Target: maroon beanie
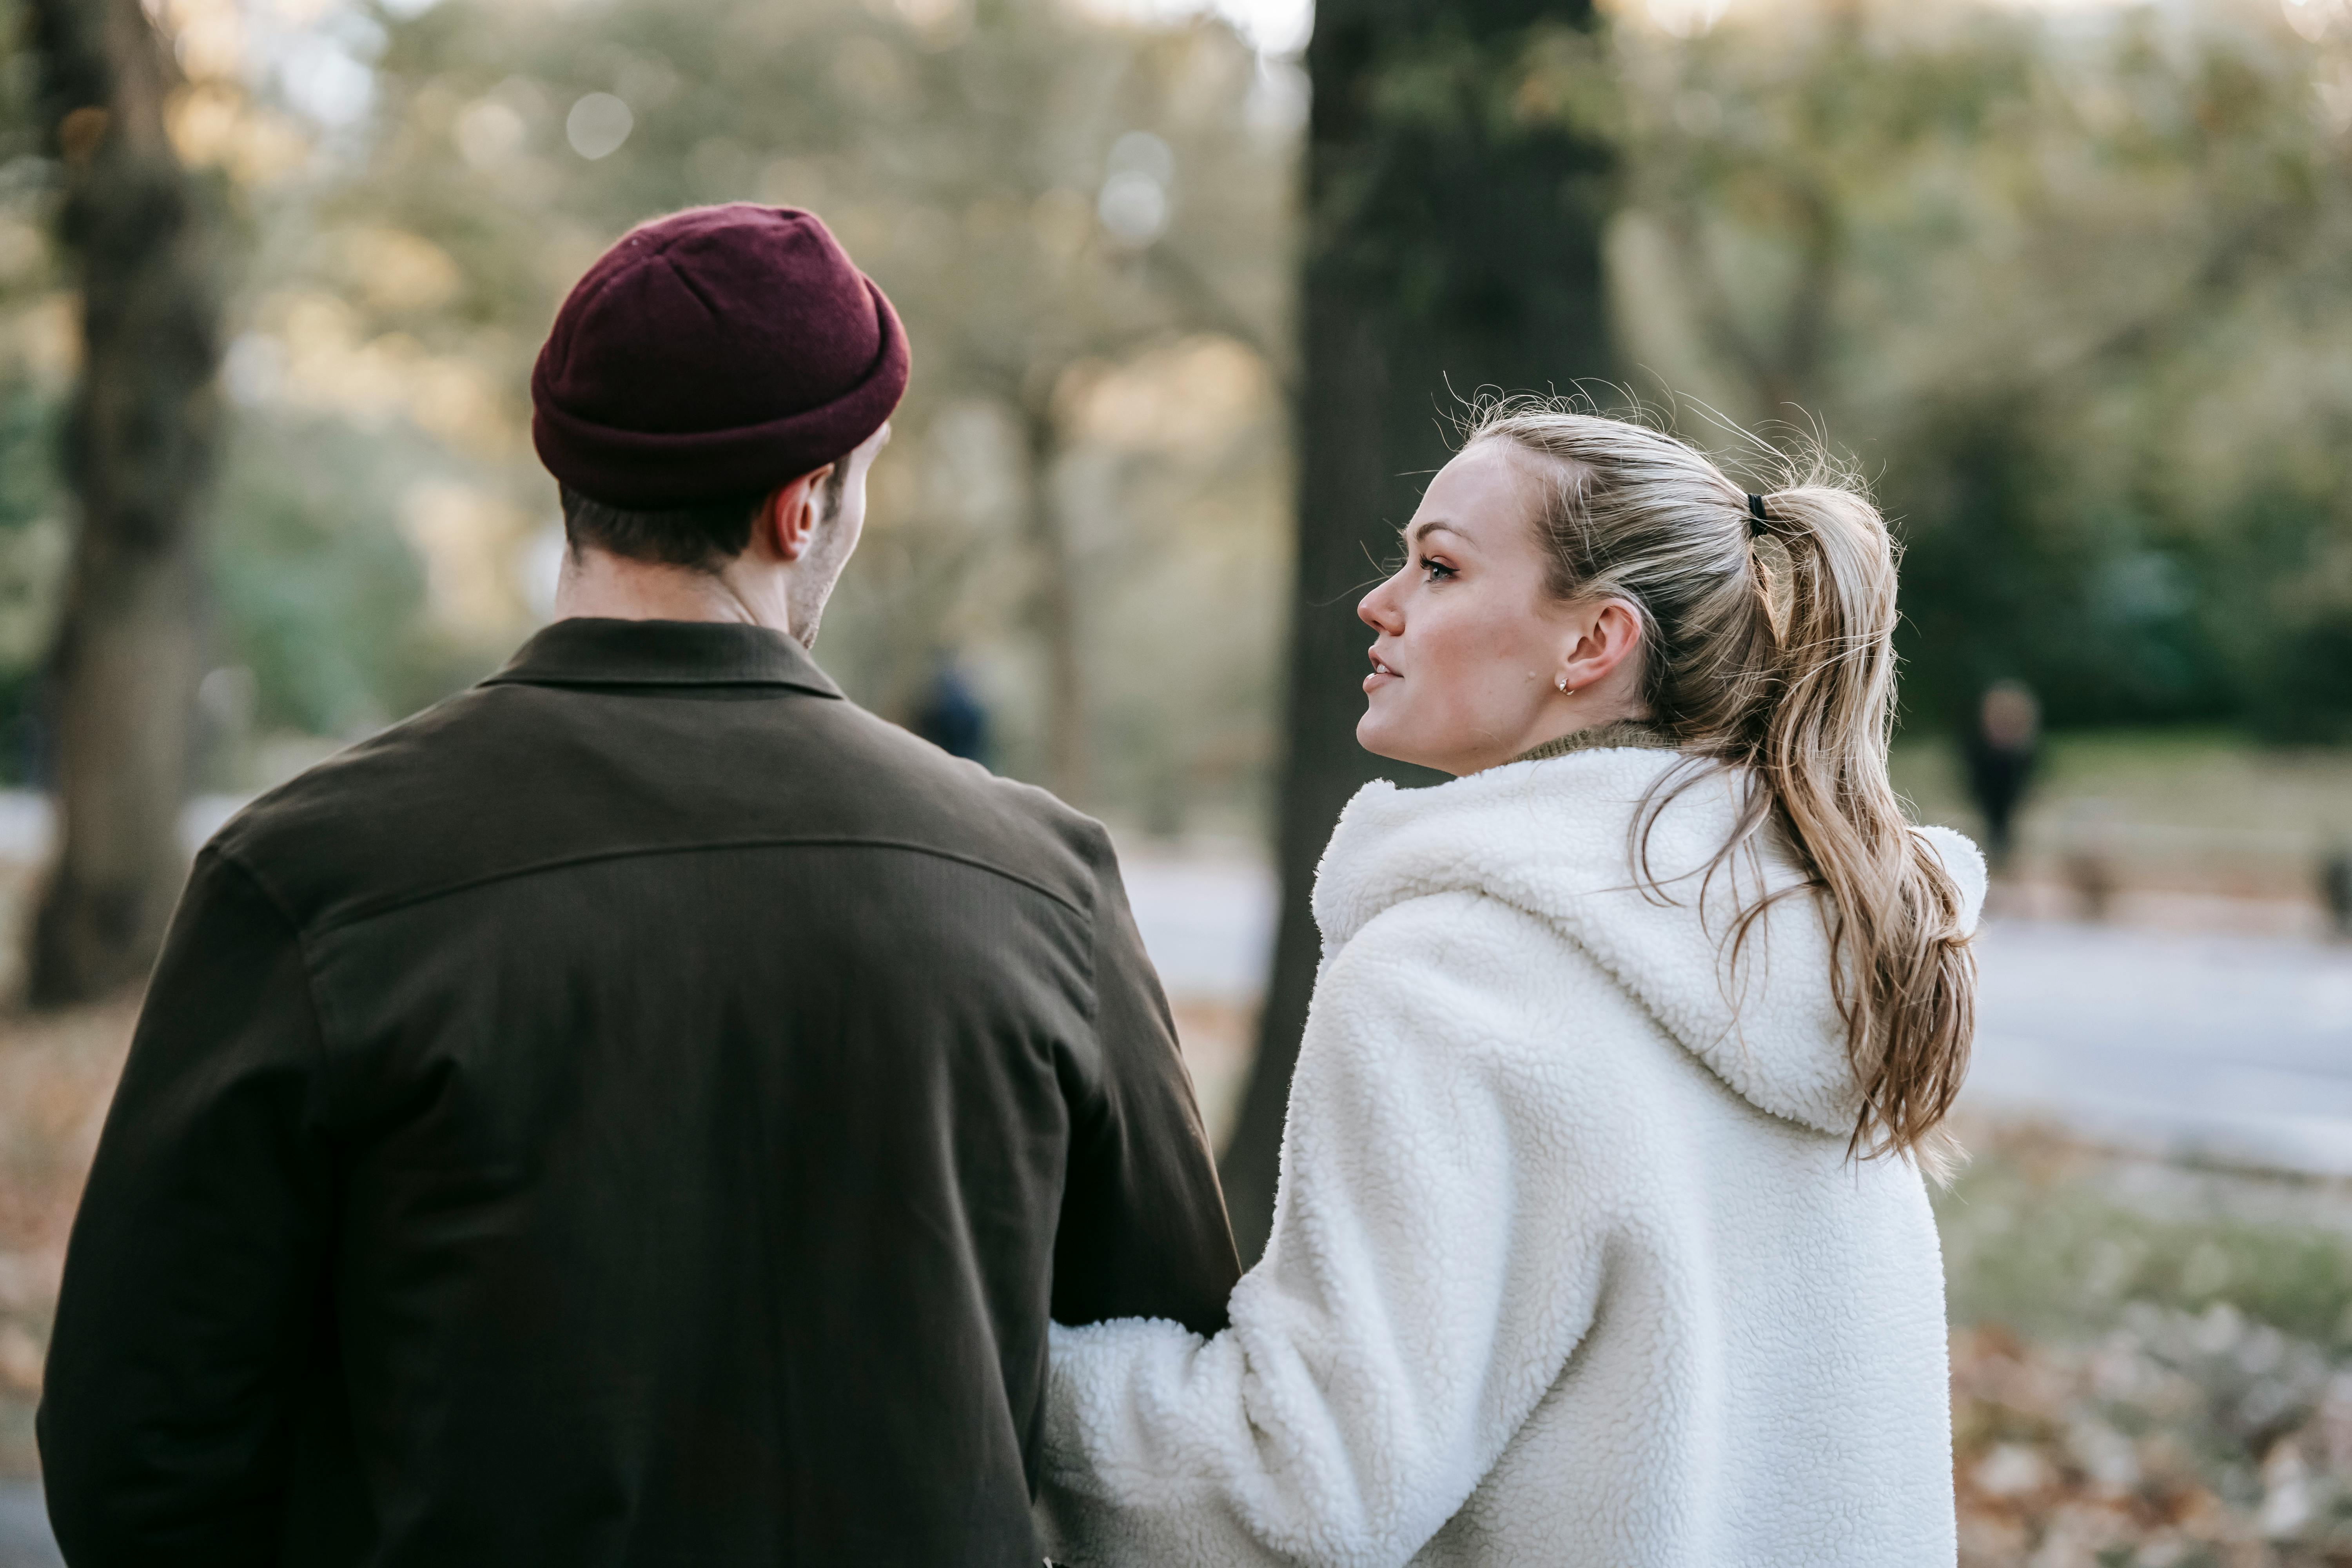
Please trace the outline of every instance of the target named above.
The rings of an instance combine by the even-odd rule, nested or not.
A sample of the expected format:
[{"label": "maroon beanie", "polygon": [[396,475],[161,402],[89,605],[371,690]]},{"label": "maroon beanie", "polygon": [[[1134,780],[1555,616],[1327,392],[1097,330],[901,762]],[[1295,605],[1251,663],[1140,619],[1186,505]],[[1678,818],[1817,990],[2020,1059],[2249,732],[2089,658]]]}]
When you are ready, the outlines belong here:
[{"label": "maroon beanie", "polygon": [[906,389],[910,361],[904,331],[881,289],[863,276],[814,214],[733,203],[677,213],[632,230],[591,268],[562,304],[532,374],[533,440],[545,468],[572,489],[614,507],[651,510],[769,490],[846,455],[887,421]]}]

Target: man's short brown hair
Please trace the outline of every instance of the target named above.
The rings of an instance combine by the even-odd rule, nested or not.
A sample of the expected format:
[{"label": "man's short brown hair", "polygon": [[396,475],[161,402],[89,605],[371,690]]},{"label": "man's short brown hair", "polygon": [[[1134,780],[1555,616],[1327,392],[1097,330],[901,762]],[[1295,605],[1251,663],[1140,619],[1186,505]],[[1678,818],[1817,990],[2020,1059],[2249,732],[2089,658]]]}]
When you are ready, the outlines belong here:
[{"label": "man's short brown hair", "polygon": [[[565,485],[559,488],[567,541],[574,554],[590,545],[629,559],[717,573],[747,549],[758,512],[772,491],[728,498],[676,508],[648,510],[616,508],[584,495]],[[839,513],[848,467],[845,458],[835,462],[820,493],[821,519],[828,522]]]}]

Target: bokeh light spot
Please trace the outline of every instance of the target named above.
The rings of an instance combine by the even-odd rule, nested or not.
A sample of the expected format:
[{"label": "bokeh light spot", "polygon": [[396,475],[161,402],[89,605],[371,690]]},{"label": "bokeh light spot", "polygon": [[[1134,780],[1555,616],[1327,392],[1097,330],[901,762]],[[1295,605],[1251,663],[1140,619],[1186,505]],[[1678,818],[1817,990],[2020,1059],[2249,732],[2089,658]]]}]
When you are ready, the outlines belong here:
[{"label": "bokeh light spot", "polygon": [[610,93],[597,92],[585,95],[576,101],[566,118],[566,135],[572,148],[583,157],[594,162],[609,155],[625,143],[634,126],[634,115],[625,101]]}]

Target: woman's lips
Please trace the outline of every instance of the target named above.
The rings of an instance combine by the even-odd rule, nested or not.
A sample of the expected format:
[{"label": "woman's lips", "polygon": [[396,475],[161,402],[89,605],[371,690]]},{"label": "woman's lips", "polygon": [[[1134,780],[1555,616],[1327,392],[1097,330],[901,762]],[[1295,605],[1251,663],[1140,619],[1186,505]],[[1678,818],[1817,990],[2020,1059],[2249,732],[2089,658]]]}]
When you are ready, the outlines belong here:
[{"label": "woman's lips", "polygon": [[1371,659],[1374,670],[1363,679],[1362,687],[1368,694],[1381,688],[1383,684],[1401,680],[1402,677],[1388,668],[1377,657]]}]

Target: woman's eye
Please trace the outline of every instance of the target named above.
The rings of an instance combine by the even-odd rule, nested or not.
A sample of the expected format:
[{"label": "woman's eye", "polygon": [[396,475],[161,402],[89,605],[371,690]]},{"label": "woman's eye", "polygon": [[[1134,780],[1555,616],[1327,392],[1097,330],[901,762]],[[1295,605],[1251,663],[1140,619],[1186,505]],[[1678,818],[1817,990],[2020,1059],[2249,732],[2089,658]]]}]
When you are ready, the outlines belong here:
[{"label": "woman's eye", "polygon": [[1422,564],[1425,574],[1424,581],[1433,583],[1448,579],[1457,574],[1454,568],[1432,560],[1424,560]]}]

